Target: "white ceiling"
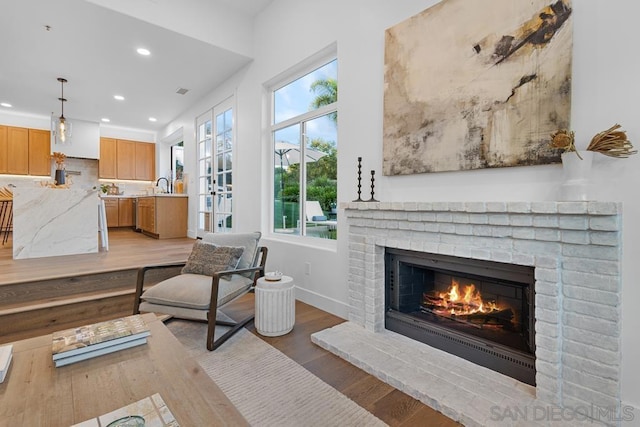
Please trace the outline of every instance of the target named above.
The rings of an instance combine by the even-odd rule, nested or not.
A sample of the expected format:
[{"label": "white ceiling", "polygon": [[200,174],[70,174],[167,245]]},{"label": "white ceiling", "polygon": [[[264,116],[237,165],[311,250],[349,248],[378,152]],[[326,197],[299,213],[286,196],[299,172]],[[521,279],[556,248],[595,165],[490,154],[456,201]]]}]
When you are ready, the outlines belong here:
[{"label": "white ceiling", "polygon": [[[0,107],[0,111],[43,116],[60,115],[61,110],[59,77],[67,78],[68,83],[64,85],[64,114],[67,118],[98,122],[104,117],[110,118],[110,125],[138,129],[159,130],[185,110],[249,62],[251,58],[247,55],[235,52],[222,40],[218,43],[203,41],[150,23],[156,20],[138,19],[98,5],[96,0],[14,0],[3,2],[0,20],[0,101],[12,104],[12,108]],[[254,16],[265,8],[273,0],[206,0],[206,7],[218,11],[217,20],[224,19],[221,13],[233,13],[234,24],[244,19],[246,26],[234,25],[243,31],[251,25]],[[137,6],[136,12],[139,17],[147,5],[155,14],[168,0],[126,0]],[[202,0],[182,0],[179,5],[185,8],[203,5]],[[152,54],[146,58],[136,53],[137,47],[146,47]],[[176,94],[178,88],[190,89],[186,95]],[[114,101],[115,94],[124,95],[125,101]],[[187,24],[190,16],[199,10],[187,10]],[[158,118],[156,123],[149,122],[149,117]]]}]

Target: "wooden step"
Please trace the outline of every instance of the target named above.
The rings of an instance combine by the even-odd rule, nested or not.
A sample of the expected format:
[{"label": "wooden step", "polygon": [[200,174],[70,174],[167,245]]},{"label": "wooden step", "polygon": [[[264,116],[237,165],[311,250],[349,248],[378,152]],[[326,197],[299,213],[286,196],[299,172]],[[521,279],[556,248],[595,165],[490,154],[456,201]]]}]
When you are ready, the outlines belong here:
[{"label": "wooden step", "polygon": [[[8,310],[12,311],[22,309],[29,310],[29,306],[39,307],[48,305],[53,306],[70,302],[77,298],[87,297],[89,299],[99,298],[114,292],[135,291],[138,269],[126,269],[124,270],[104,272],[44,280],[7,284],[0,286],[0,315]],[[179,273],[179,268],[152,270],[147,272],[145,283],[153,284]]]},{"label": "wooden step", "polygon": [[[80,326],[100,321],[132,314],[137,277],[137,269],[122,270],[20,283],[0,285],[0,344],[48,332]],[[145,280],[145,286],[149,286],[180,273],[180,268],[148,270]]]},{"label": "wooden step", "polygon": [[84,302],[88,302],[108,298],[112,298],[125,295],[133,295],[134,291],[127,289],[123,290],[93,294],[84,294],[78,297],[60,298],[45,302],[39,302],[26,305],[14,306],[0,310],[0,317],[20,313],[25,313],[68,305],[73,304],[78,304]]},{"label": "wooden step", "polygon": [[131,315],[133,310],[134,290],[120,295],[113,295],[81,301],[71,301],[66,304],[15,312],[11,314],[7,314],[0,317],[0,322],[3,326],[0,335],[0,344],[66,329],[119,317]]}]

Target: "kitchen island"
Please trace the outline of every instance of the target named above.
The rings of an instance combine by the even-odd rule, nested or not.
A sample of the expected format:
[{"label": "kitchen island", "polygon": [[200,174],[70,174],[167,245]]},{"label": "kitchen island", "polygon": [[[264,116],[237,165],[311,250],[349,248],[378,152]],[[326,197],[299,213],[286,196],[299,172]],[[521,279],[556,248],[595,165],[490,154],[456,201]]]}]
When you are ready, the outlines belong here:
[{"label": "kitchen island", "polygon": [[137,212],[136,216],[137,226],[145,235],[159,239],[187,237],[188,217],[188,198],[186,194],[167,194],[165,193],[152,196],[138,197],[137,202]]},{"label": "kitchen island", "polygon": [[46,187],[19,187],[14,189],[13,210],[13,259],[21,259],[92,253],[98,252],[98,206],[99,200],[96,190],[90,189],[56,188]]}]

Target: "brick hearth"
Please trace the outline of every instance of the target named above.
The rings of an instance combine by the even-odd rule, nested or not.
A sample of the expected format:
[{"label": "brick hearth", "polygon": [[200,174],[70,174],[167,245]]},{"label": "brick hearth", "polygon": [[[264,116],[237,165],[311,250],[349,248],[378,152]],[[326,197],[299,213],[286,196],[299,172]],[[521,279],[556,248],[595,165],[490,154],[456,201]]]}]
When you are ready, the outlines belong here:
[{"label": "brick hearth", "polygon": [[[584,412],[610,425],[615,414],[594,413],[593,408],[620,408],[621,252],[621,204],[600,202],[481,202],[387,203],[344,203],[349,231],[349,322],[315,334],[312,338],[315,342],[459,421],[469,425],[493,425],[505,415],[506,408],[533,411],[519,414],[518,420],[537,425],[553,419],[548,408],[565,408],[564,423],[572,413],[572,421],[592,425],[592,419],[585,420]],[[384,329],[384,247],[404,249],[535,267],[536,367],[536,388],[532,387]]]}]

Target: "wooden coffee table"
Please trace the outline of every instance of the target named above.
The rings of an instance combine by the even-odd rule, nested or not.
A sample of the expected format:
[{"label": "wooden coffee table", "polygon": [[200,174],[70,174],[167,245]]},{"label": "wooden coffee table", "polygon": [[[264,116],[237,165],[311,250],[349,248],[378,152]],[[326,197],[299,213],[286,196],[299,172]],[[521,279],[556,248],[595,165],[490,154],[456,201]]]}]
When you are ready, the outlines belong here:
[{"label": "wooden coffee table", "polygon": [[249,425],[224,394],[155,315],[146,313],[144,317],[151,331],[147,344],[90,359],[56,369],[52,360],[52,335],[46,335],[13,343],[13,360],[5,381],[0,386],[0,426],[18,425],[23,426],[69,426],[115,410],[154,394],[159,393],[181,426],[229,425],[234,426]]}]

